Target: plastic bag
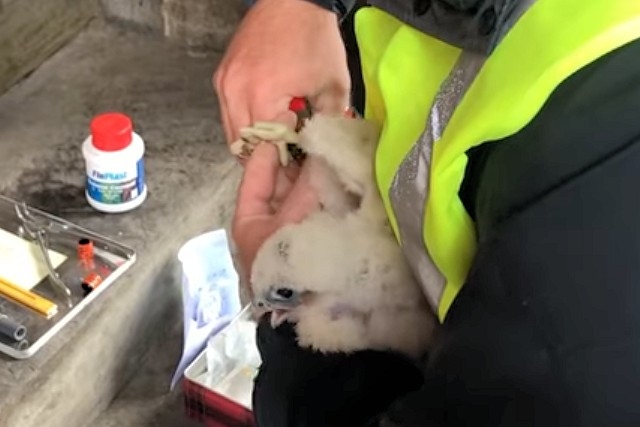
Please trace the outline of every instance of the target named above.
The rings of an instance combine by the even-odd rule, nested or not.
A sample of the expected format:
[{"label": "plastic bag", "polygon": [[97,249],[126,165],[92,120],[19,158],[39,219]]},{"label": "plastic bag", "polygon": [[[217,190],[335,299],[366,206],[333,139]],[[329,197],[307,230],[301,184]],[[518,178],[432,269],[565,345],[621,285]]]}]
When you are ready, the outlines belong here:
[{"label": "plastic bag", "polygon": [[178,252],[178,258],[182,266],[182,289],[184,312],[184,342],[182,356],[171,382],[171,389],[173,389],[182,376],[186,368],[205,348],[209,338],[217,333],[239,314],[241,307],[239,292],[239,279],[234,267],[225,230],[220,229],[197,236],[186,242]]}]

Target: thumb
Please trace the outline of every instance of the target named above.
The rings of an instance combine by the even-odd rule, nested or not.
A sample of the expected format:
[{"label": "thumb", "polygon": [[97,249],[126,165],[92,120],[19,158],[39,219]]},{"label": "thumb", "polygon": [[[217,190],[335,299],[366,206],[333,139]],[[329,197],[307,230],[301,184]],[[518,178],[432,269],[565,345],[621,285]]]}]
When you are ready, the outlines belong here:
[{"label": "thumb", "polygon": [[245,165],[244,172],[237,196],[235,217],[238,219],[260,215],[266,215],[271,214],[270,204],[274,195],[276,188],[276,184],[279,168],[279,159],[277,150],[275,146],[268,143],[264,143],[257,146]]},{"label": "thumb", "polygon": [[311,101],[313,105],[315,112],[318,112],[331,115],[336,114],[342,114],[350,105],[350,88],[343,85],[337,82],[333,82],[335,83],[329,84],[313,97]]},{"label": "thumb", "polygon": [[285,125],[294,130],[298,119],[297,118],[295,113],[289,109],[289,101],[284,98],[276,103],[270,102],[258,102],[254,103],[254,106],[251,111],[251,122],[253,123],[262,121],[277,122]]},{"label": "thumb", "polygon": [[304,165],[300,174],[287,198],[286,198],[281,206],[278,214],[278,218],[281,225],[289,223],[297,223],[303,220],[312,212],[320,209],[320,201],[317,193],[309,182],[309,168]]}]

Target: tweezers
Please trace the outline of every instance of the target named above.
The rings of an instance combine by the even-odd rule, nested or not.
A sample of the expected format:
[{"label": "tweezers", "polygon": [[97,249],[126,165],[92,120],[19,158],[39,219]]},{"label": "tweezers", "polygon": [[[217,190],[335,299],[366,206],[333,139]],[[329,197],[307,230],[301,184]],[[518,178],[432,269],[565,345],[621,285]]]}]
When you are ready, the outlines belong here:
[{"label": "tweezers", "polygon": [[69,307],[72,307],[72,294],[69,288],[64,282],[54,267],[50,259],[47,241],[47,231],[49,225],[43,223],[33,216],[27,206],[25,202],[20,205],[15,205],[16,214],[22,225],[20,229],[31,238],[37,241],[40,251],[47,267],[48,273],[55,290],[65,297]]}]

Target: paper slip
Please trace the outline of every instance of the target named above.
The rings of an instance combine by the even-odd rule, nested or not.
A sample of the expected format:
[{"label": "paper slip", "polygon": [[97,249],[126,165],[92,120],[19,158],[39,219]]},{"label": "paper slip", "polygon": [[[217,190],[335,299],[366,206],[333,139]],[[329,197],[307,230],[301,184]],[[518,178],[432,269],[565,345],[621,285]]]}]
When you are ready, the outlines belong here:
[{"label": "paper slip", "polygon": [[[29,290],[35,286],[48,275],[48,270],[39,246],[36,242],[32,242],[25,240],[20,237],[0,228],[0,278],[10,282],[23,288]],[[49,255],[52,265],[56,268],[60,266],[68,257],[63,254],[49,249]]]}]

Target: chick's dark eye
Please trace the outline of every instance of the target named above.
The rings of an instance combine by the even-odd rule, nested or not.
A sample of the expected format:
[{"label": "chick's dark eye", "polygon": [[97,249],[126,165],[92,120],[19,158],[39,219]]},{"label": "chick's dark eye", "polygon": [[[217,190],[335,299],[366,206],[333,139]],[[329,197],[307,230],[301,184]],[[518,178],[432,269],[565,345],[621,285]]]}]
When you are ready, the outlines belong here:
[{"label": "chick's dark eye", "polygon": [[293,296],[293,292],[291,289],[285,288],[280,288],[276,290],[276,294],[282,298],[287,299],[291,298]]}]

